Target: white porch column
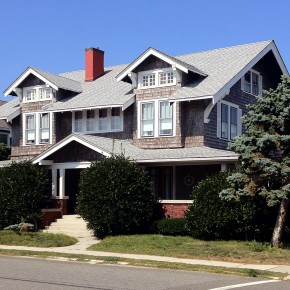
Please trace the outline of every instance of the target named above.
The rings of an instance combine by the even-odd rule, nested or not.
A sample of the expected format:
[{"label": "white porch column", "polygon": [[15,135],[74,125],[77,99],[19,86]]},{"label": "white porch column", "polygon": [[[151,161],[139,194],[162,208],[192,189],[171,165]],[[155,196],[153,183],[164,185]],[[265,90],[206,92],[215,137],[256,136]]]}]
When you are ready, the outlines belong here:
[{"label": "white porch column", "polygon": [[226,171],[227,167],[226,164],[221,164],[221,172],[222,172]]},{"label": "white porch column", "polygon": [[56,197],[57,195],[57,169],[51,169],[52,177],[52,185],[51,183],[52,189],[52,197]]},{"label": "white porch column", "polygon": [[60,174],[59,179],[59,198],[62,199],[65,197],[65,169],[61,168],[60,170],[59,168],[59,176]]}]

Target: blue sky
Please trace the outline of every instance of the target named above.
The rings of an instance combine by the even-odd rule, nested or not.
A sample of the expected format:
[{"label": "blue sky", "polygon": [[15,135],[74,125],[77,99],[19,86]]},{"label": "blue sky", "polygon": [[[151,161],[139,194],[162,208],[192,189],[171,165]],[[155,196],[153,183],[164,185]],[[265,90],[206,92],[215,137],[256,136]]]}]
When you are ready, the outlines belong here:
[{"label": "blue sky", "polygon": [[150,0],[144,1],[134,0],[0,0],[0,99],[8,100],[12,98],[4,98],[3,91],[29,66],[34,66],[53,73],[84,69],[84,51],[86,47],[98,47],[105,51],[105,66],[128,63],[132,61],[145,50],[151,46],[172,55],[176,55],[228,46],[274,39],[289,71],[290,69],[290,1],[284,0],[218,0]]}]

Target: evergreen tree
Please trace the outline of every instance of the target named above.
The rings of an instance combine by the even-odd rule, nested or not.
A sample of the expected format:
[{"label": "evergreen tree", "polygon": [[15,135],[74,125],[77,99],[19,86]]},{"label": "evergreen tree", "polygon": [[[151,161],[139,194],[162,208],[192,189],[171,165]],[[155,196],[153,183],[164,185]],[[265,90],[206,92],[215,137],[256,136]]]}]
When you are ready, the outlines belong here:
[{"label": "evergreen tree", "polygon": [[238,200],[245,195],[259,195],[265,198],[268,206],[279,205],[275,226],[273,231],[271,243],[276,247],[280,246],[282,237],[284,231],[289,204],[290,190],[290,78],[282,75],[281,82],[276,89],[271,89],[265,92],[263,96],[257,98],[257,104],[249,106],[249,112],[244,118],[244,123],[246,130],[246,134],[236,138],[234,142],[230,145],[230,149],[240,154],[241,168],[240,172],[234,173],[228,177],[230,188],[224,190],[219,194],[226,199],[234,199]]}]

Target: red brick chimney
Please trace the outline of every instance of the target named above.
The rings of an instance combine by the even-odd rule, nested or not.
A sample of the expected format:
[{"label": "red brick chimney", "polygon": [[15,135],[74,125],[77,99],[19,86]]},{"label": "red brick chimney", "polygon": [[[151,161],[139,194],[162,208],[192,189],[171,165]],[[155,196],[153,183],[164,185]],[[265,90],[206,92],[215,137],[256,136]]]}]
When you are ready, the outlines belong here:
[{"label": "red brick chimney", "polygon": [[87,48],[85,51],[85,81],[92,81],[94,80],[104,73],[104,51],[100,50],[98,49],[100,48]]}]

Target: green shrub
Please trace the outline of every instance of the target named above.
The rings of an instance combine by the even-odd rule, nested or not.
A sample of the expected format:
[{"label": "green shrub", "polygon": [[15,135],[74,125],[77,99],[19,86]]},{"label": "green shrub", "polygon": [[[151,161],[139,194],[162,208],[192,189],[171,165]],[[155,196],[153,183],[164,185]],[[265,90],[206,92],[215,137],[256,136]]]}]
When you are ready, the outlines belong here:
[{"label": "green shrub", "polygon": [[193,190],[193,202],[186,214],[187,224],[187,228],[193,237],[205,239],[252,239],[263,240],[268,238],[273,227],[271,216],[275,215],[275,209],[266,207],[264,201],[260,198],[254,198],[245,196],[241,197],[239,201],[231,200],[222,200],[219,195],[222,190],[228,187],[227,176],[230,174],[226,172],[221,172],[216,175],[211,176],[199,183]]},{"label": "green shrub", "polygon": [[49,195],[47,191],[48,187],[48,183],[47,172],[43,170],[40,166],[34,165],[27,161],[17,163],[13,163],[9,166],[0,168],[0,230],[10,225],[22,222],[36,224],[41,217],[40,206],[43,201],[48,198]]},{"label": "green shrub", "polygon": [[113,156],[94,163],[89,168],[82,172],[80,180],[80,192],[77,198],[77,211],[88,223],[89,228],[93,230],[97,237],[102,238],[108,235],[113,235],[130,234],[143,232],[151,226],[153,215],[153,210],[156,199],[152,192],[150,180],[147,172],[140,166],[121,155],[122,156]]},{"label": "green shrub", "polygon": [[188,235],[188,232],[186,228],[186,219],[184,218],[170,218],[172,219],[167,218],[169,219],[162,219],[155,221],[153,229],[154,233],[164,235],[181,236]]}]

